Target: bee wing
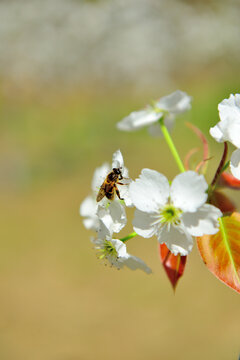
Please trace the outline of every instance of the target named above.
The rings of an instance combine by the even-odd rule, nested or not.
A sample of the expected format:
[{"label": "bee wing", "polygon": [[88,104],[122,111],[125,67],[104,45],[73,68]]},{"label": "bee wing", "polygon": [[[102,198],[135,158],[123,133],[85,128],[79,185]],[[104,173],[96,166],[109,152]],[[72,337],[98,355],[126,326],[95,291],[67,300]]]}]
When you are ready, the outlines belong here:
[{"label": "bee wing", "polygon": [[104,183],[100,188],[98,194],[97,193],[97,198],[96,199],[98,203],[99,201],[104,197],[106,193],[105,192],[105,188]]}]

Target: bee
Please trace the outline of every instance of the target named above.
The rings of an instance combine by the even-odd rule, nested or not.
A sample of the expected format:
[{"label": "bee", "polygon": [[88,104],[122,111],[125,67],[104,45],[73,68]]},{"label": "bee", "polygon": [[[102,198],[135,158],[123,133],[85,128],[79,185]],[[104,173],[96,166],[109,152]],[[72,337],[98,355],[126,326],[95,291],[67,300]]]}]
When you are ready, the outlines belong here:
[{"label": "bee", "polygon": [[96,199],[98,203],[105,195],[109,200],[113,200],[116,192],[117,195],[120,200],[125,200],[120,197],[120,193],[117,187],[117,184],[124,185],[123,183],[118,182],[118,181],[123,179],[122,173],[120,168],[113,168],[112,170],[107,176],[100,188]]}]

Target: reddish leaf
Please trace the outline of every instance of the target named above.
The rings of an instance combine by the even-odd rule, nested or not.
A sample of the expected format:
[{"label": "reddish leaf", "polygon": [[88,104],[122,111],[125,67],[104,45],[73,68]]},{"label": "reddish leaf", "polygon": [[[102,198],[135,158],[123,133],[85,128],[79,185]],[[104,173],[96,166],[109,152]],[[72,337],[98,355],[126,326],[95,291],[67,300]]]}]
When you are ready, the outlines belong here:
[{"label": "reddish leaf", "polygon": [[221,186],[239,190],[240,188],[240,180],[239,180],[233,176],[233,175],[226,172],[222,172],[220,177],[219,180],[218,185]]},{"label": "reddish leaf", "polygon": [[229,213],[234,213],[232,212],[236,211],[236,207],[234,203],[224,194],[219,191],[215,190],[212,194],[211,196],[210,203],[215,206],[219,208],[224,214]]},{"label": "reddish leaf", "polygon": [[221,223],[219,232],[214,235],[206,235],[197,239],[198,246],[202,259],[208,268],[217,278],[236,291],[240,293],[240,213],[235,213],[231,215],[221,218]]},{"label": "reddish leaf", "polygon": [[163,266],[170,281],[172,285],[174,290],[175,290],[178,281],[181,276],[183,275],[186,263],[187,257],[188,256],[182,256],[178,254],[177,256],[173,255],[170,251],[165,244],[160,244],[159,247],[160,258]]}]

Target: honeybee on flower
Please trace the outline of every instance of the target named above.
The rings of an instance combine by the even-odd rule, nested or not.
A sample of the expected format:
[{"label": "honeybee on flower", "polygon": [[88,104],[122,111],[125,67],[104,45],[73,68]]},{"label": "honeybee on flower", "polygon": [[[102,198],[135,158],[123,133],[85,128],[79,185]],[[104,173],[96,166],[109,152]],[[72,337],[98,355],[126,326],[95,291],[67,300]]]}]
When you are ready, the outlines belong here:
[{"label": "honeybee on flower", "polygon": [[[118,201],[123,199],[126,206],[132,206],[132,202],[129,196],[128,190],[131,180],[129,179],[128,170],[124,165],[123,157],[121,151],[117,150],[113,155],[112,160],[112,169],[120,169],[119,171],[124,179],[124,184],[117,190],[119,195],[118,198],[113,196],[116,189],[116,184],[117,180],[111,183],[110,186],[106,186],[106,178],[113,172],[110,172],[111,168],[109,164],[105,163],[95,170],[92,181],[92,194],[86,197],[81,204],[79,212],[82,217],[84,217],[83,223],[86,228],[96,231],[99,226],[99,217],[97,214],[98,207],[103,208],[108,208],[108,210],[116,220],[117,226],[114,232],[118,232],[121,230],[122,226],[126,224],[126,213],[123,205],[123,201]],[[120,174],[116,174],[118,178]],[[108,196],[106,196],[106,191]]]}]

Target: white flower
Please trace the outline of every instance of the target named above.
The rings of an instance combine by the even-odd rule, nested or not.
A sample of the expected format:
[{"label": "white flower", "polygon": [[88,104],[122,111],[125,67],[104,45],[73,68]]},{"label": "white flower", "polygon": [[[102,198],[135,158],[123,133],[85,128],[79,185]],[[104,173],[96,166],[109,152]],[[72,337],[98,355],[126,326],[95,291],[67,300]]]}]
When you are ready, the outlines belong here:
[{"label": "white flower", "polygon": [[101,259],[106,259],[111,265],[116,267],[119,269],[125,266],[132,270],[141,269],[147,273],[151,273],[151,269],[139,258],[129,254],[127,252],[126,244],[121,241],[122,240],[112,238],[113,230],[112,232],[113,225],[110,217],[104,215],[101,220],[99,220],[100,225],[99,227],[98,236],[96,239],[92,239],[92,241],[95,245],[95,247],[98,251],[98,257]]},{"label": "white flower", "polygon": [[173,126],[174,120],[176,115],[183,113],[191,108],[191,97],[184,92],[178,90],[167,96],[161,98],[152,105],[153,106],[148,105],[145,109],[133,112],[129,115],[117,123],[117,129],[125,131],[132,131],[137,130],[145,126],[149,126],[149,131],[151,135],[155,136],[161,134],[160,125],[159,127],[158,120],[164,116],[165,124],[169,129]]},{"label": "white flower", "polygon": [[98,206],[95,199],[91,196],[87,196],[83,201],[80,206],[79,212],[82,217],[84,217],[83,222],[84,226],[88,229],[94,230],[94,231],[98,229],[99,225],[98,217],[96,213],[97,213],[97,210]]},{"label": "white flower", "polygon": [[148,169],[143,169],[139,179],[131,183],[129,191],[134,205],[137,209],[135,212],[135,217],[133,221],[134,229],[138,234],[146,238],[156,235],[158,239],[159,243],[165,243],[171,252],[175,254],[187,255],[192,250],[193,242],[192,236],[201,236],[205,234],[215,234],[218,230],[218,219],[222,214],[220,210],[212,205],[206,204],[207,196],[206,191],[208,186],[203,176],[193,171],[188,171],[177,175],[170,186],[166,177],[156,171]]},{"label": "white flower", "polygon": [[[97,215],[99,205],[101,209],[108,208],[108,211],[112,217],[116,220],[116,213],[120,214],[118,218],[120,222],[119,223],[119,227],[126,223],[126,216],[124,208],[120,203],[118,198],[116,195],[114,201],[109,204],[109,200],[105,197],[97,204],[96,198],[99,190],[106,177],[111,170],[109,163],[105,163],[96,169],[93,176],[92,183],[92,194],[86,197],[82,203],[81,203],[79,211],[81,216],[85,218],[83,221],[85,228],[93,230],[98,230],[99,224],[99,217],[100,211]],[[121,198],[123,198],[126,206],[133,206],[128,192],[130,179],[128,177],[128,171],[124,164],[123,158],[120,150],[118,150],[113,154],[112,163],[112,168],[121,168],[122,174],[124,179],[122,180],[127,184],[118,186]],[[113,232],[119,232],[121,229],[117,231],[117,221],[116,226]],[[125,219],[124,222],[121,220]]]},{"label": "white flower", "polygon": [[219,123],[210,129],[210,133],[213,138],[218,142],[223,142],[228,141],[240,149],[240,94],[234,94],[236,95],[231,94],[229,99],[224,99],[218,106],[220,121]]},{"label": "white flower", "polygon": [[[210,128],[210,133],[216,141],[221,142],[229,141],[238,148],[240,148],[240,94],[234,94],[236,95],[231,94],[229,99],[224,99],[218,106],[220,121],[216,126]],[[230,166],[232,173],[236,178],[240,179],[240,152],[237,150],[233,152],[231,157]]]}]

